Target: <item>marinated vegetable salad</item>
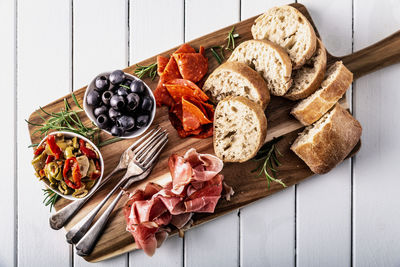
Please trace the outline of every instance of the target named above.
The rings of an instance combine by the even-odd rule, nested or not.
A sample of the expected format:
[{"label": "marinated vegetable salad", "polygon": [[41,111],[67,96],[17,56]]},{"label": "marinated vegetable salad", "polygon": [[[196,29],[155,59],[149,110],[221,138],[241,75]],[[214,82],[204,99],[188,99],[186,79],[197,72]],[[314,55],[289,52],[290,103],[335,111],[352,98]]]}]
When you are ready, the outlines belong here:
[{"label": "marinated vegetable salad", "polygon": [[95,88],[88,93],[86,100],[87,104],[93,108],[93,113],[96,119],[96,123],[99,128],[109,130],[113,136],[121,136],[128,135],[137,130],[148,125],[151,119],[151,113],[154,105],[153,101],[145,87],[145,84],[139,80],[133,80],[126,76],[124,72],[120,70],[115,70],[108,76],[100,76],[95,79]]},{"label": "marinated vegetable salad", "polygon": [[45,179],[45,182],[53,189],[57,190],[64,195],[71,195],[77,198],[82,198],[86,196],[91,188],[95,185],[98,179],[101,175],[101,168],[99,155],[93,147],[82,139],[76,137],[70,138],[61,133],[52,135],[48,135],[44,142],[34,151],[34,158],[32,164],[39,179]]}]

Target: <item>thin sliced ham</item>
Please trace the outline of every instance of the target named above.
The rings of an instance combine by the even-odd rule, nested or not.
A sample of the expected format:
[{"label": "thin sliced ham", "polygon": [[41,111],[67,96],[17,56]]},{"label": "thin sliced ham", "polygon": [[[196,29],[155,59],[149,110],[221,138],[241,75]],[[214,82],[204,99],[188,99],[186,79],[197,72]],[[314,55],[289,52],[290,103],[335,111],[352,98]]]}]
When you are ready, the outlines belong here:
[{"label": "thin sliced ham", "polygon": [[163,187],[153,183],[148,183],[143,190],[138,190],[131,194],[124,208],[125,217],[127,224],[127,231],[131,232],[139,248],[142,248],[147,255],[152,256],[156,250],[168,236],[169,230],[168,226],[174,226],[181,232],[191,225],[194,213],[213,213],[223,191],[229,188],[229,197],[233,191],[230,187],[223,183],[224,176],[218,173],[222,170],[223,165],[222,161],[213,155],[204,154],[200,154],[194,149],[189,149],[183,157],[174,154],[170,156],[168,163],[172,178],[172,182],[168,183]]}]

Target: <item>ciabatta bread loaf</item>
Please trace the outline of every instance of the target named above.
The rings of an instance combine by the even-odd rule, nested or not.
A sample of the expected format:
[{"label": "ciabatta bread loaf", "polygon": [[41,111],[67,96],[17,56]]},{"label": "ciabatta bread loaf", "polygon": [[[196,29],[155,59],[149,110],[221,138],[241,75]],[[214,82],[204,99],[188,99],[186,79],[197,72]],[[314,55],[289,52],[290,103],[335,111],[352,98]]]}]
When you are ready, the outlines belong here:
[{"label": "ciabatta bread loaf", "polygon": [[345,93],[351,84],[353,79],[353,74],[345,67],[341,61],[338,61],[331,66],[327,71],[323,82],[318,90],[307,98],[301,101],[292,109],[291,113],[304,125],[309,125],[313,123],[323,116],[329,109],[333,107],[336,103]]},{"label": "ciabatta bread loaf", "polygon": [[305,98],[309,96],[317,90],[322,82],[325,74],[327,61],[326,50],[321,40],[317,39],[317,48],[314,54],[310,60],[309,60],[299,69],[292,71],[292,75],[293,83],[291,87],[284,97],[293,100],[297,100]]},{"label": "ciabatta bread loaf", "polygon": [[359,122],[346,110],[337,103],[334,108],[328,113],[324,115],[321,119],[311,126],[308,126],[300,135],[291,146],[291,150],[303,160],[310,168],[315,173],[321,174],[329,171],[346,158],[359,141],[362,132],[362,128]]},{"label": "ciabatta bread loaf", "polygon": [[243,96],[260,105],[264,109],[265,109],[270,100],[270,96],[267,84],[261,76],[254,70],[245,64],[243,63],[233,61],[231,62],[227,62],[221,65],[211,73],[205,82],[202,89],[210,98],[212,102],[216,104],[220,101],[229,96]]},{"label": "ciabatta bread loaf", "polygon": [[289,57],[283,49],[277,45],[265,40],[249,40],[242,43],[237,47],[235,49],[227,61],[235,61],[244,63],[253,68],[264,78],[270,91],[274,95],[281,96],[285,94],[290,87],[292,83],[291,75],[292,69],[291,63]]},{"label": "ciabatta bread loaf", "polygon": [[262,111],[261,106],[242,96],[237,96],[235,97],[228,97],[218,103],[214,116],[214,127],[213,142],[215,155],[226,162],[244,162],[254,157],[263,144],[266,138],[267,120],[263,110]]},{"label": "ciabatta bread loaf", "polygon": [[284,48],[289,55],[294,69],[300,68],[306,61],[312,57],[316,48],[316,35],[312,26],[304,15],[295,8],[290,6],[273,7],[256,19],[251,29],[252,33],[254,39],[267,39]]}]

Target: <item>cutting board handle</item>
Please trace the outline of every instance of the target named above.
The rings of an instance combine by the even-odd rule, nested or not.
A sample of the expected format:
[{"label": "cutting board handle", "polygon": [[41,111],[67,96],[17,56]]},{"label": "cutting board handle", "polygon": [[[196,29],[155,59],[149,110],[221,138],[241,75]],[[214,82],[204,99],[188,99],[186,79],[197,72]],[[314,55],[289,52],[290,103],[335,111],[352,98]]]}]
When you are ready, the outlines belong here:
[{"label": "cutting board handle", "polygon": [[337,59],[342,60],[345,65],[353,72],[355,79],[363,76],[369,73],[393,64],[400,62],[400,30],[378,42],[372,45],[354,53],[345,56]]}]

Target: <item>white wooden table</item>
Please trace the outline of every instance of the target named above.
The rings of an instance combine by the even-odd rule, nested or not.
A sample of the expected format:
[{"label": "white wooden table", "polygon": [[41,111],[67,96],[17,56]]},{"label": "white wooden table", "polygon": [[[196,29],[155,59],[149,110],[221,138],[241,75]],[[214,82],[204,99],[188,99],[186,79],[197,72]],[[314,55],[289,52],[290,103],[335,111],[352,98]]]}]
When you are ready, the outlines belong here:
[{"label": "white wooden table", "polygon": [[[0,266],[87,266],[91,265],[74,253],[74,248],[66,243],[63,231],[52,231],[48,225],[49,209],[42,204],[41,184],[35,179],[30,162],[33,153],[28,149],[29,137],[25,120],[34,109],[83,86],[98,73],[123,67],[219,28],[260,13],[272,6],[288,3],[280,0],[150,0],[0,0],[0,64],[3,119],[1,164],[0,225],[1,232],[0,251]],[[342,164],[327,175],[315,176],[300,184],[207,224],[187,232],[184,239],[174,237],[167,241],[152,259],[137,251],[97,264],[101,266],[370,266],[400,266],[400,93],[399,86],[400,64],[379,71],[355,81],[352,92],[352,110],[363,126],[362,148],[356,157]],[[305,0],[300,2],[308,7],[329,52],[340,55],[360,49],[400,29],[400,6],[398,1],[353,0]]]}]

